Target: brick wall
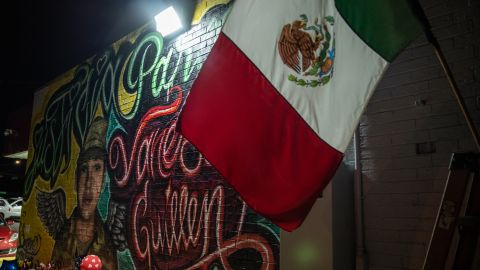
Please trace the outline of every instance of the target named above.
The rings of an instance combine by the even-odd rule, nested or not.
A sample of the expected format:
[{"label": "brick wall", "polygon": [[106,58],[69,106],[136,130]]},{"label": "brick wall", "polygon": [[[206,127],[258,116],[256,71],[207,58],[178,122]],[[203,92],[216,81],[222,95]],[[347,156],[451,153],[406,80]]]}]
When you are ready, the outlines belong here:
[{"label": "brick wall", "polygon": [[[360,125],[360,147],[363,170],[365,206],[366,245],[371,269],[421,269],[428,245],[430,235],[447,176],[450,156],[453,152],[474,151],[475,147],[465,122],[431,46],[427,44],[424,37],[420,37],[393,62],[369,103]],[[443,0],[420,0],[432,25],[433,31],[439,41],[461,90],[471,115],[478,127],[480,116],[480,1],[464,0],[453,1]],[[416,153],[417,145],[433,149],[432,153]]]},{"label": "brick wall", "polygon": [[[127,269],[157,266],[179,269],[194,265],[199,266],[256,269],[269,264],[278,265],[279,241],[278,228],[246,208],[233,191],[222,183],[221,178],[191,145],[173,131],[178,106],[173,103],[184,100],[199,69],[215,40],[227,9],[223,4],[215,4],[202,17],[201,21],[187,34],[159,45],[159,38],[147,27],[135,32],[59,77],[36,95],[29,144],[29,163],[26,176],[26,203],[23,207],[19,258],[31,257],[37,262],[48,262],[57,250],[67,250],[75,236],[75,219],[79,214],[79,195],[76,182],[81,154],[87,150],[86,142],[93,119],[100,116],[108,123],[105,133],[105,175],[95,209],[97,232],[115,233],[102,239],[104,243],[93,251],[100,254],[113,253],[117,264]],[[447,174],[450,154],[454,152],[473,150],[474,144],[432,49],[422,37],[395,59],[371,100],[360,124],[361,158],[364,179],[366,242],[371,269],[420,269]],[[449,62],[475,121],[480,122],[480,44],[480,2],[474,0],[432,1],[422,0],[423,5]],[[183,217],[175,218],[165,213],[180,213],[181,205],[191,205],[189,214],[200,216],[207,206],[217,215],[194,224]],[[148,111],[154,107],[173,111],[152,120]],[[159,248],[159,235],[175,240],[173,245]],[[241,237],[233,240],[235,234],[257,240],[253,246],[244,245]],[[427,154],[416,153],[417,146],[430,146],[434,151]],[[202,231],[198,241],[193,235],[187,224]],[[76,259],[63,257],[67,263]],[[156,159],[156,167],[149,166]],[[186,246],[180,242],[188,238]],[[265,252],[257,252],[261,247]]]},{"label": "brick wall", "polygon": [[35,95],[25,190],[18,254],[19,259],[32,258],[35,264],[53,262],[61,269],[72,269],[74,263],[87,254],[98,255],[107,269],[279,269],[279,229],[264,218],[251,211],[234,191],[192,145],[175,131],[176,119],[201,65],[217,37],[231,4],[227,1],[199,1],[196,14],[198,21],[189,32],[174,38],[163,38],[150,24],[134,32],[57,78]]}]

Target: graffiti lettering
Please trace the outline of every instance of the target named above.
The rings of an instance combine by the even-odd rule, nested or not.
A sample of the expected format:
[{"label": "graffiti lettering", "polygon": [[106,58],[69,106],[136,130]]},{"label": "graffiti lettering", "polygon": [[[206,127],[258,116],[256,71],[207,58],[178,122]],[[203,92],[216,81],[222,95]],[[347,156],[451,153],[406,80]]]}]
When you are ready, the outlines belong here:
[{"label": "graffiti lettering", "polygon": [[[178,109],[181,103],[182,97],[182,91],[179,86],[175,86],[169,91],[177,93],[176,99],[169,105],[152,107],[145,115],[140,122],[135,135],[132,149],[129,158],[127,158],[125,143],[123,138],[120,134],[114,137],[111,141],[108,148],[109,152],[108,158],[111,170],[113,171],[113,179],[118,187],[122,188],[126,186],[130,178],[134,164],[136,171],[136,185],[140,185],[146,175],[153,177],[154,173],[154,159],[157,153],[158,168],[159,175],[164,177],[169,175],[166,171],[171,167],[176,155],[174,154],[171,160],[168,154],[173,148],[178,149],[174,146],[177,141],[178,135],[173,130],[173,125],[168,129],[166,129],[158,136],[158,128],[150,134],[146,134],[145,130],[149,130],[149,123],[154,120],[160,117],[175,113]],[[167,145],[169,135],[173,136],[170,140],[170,144]],[[159,148],[157,152],[155,152],[157,144]],[[180,144],[182,148],[184,148],[184,144]],[[191,171],[190,168],[185,170]]]},{"label": "graffiti lettering", "polygon": [[[161,91],[171,89],[176,80],[176,77],[183,59],[183,82],[186,82],[190,77],[196,66],[197,68],[198,58],[192,66],[193,53],[191,48],[184,49],[187,57],[183,58],[183,51],[178,52],[176,56],[176,61],[172,63],[172,57],[175,51],[174,47],[170,48],[166,56],[162,54],[164,43],[162,36],[155,31],[146,35],[136,46],[128,63],[128,68],[125,79],[127,92],[136,94],[134,104],[131,112],[122,116],[126,119],[132,119],[137,112],[143,94],[142,92],[147,82],[151,80],[151,93],[153,98],[161,97]],[[166,96],[168,102],[169,95]]]},{"label": "graffiti lettering", "polygon": [[[261,255],[263,260],[262,269],[274,269],[272,250],[265,239],[258,235],[246,234],[239,233],[230,239],[223,240],[224,216],[224,188],[220,186],[215,187],[211,192],[205,189],[201,195],[198,191],[190,192],[186,184],[180,186],[179,191],[174,189],[170,181],[164,192],[163,203],[159,205],[154,203],[163,200],[153,199],[149,192],[149,181],[145,185],[145,189],[136,196],[132,203],[131,227],[132,245],[135,256],[142,262],[146,264],[146,269],[165,269],[169,267],[185,269],[190,262],[184,260],[178,255],[185,253],[191,257],[197,257],[198,262],[187,269],[203,268],[219,258],[225,269],[232,269],[226,257],[241,249],[251,249],[256,251]],[[237,223],[241,228],[245,213],[244,208]],[[215,251],[208,253],[214,245]]]},{"label": "graffiti lettering", "polygon": [[[127,120],[133,119],[139,112],[139,104],[153,104],[145,107],[154,107],[157,100],[151,98],[160,98],[162,90],[171,89],[176,80],[180,65],[183,61],[183,82],[187,81],[195,70],[199,67],[197,58],[192,65],[193,54],[191,48],[185,49],[186,56],[182,62],[183,50],[177,54],[174,68],[170,68],[170,63],[174,57],[173,48],[169,50],[167,56],[162,56],[163,44],[163,37],[157,32],[150,32],[139,39],[131,51],[132,44],[124,42],[116,52],[112,47],[92,60],[78,66],[73,80],[59,88],[50,99],[46,107],[44,119],[34,126],[33,137],[34,156],[26,174],[25,197],[30,194],[34,179],[40,175],[45,180],[54,185],[59,174],[69,166],[70,159],[71,135],[71,130],[80,146],[87,128],[93,118],[99,104],[105,114],[109,114],[113,107],[118,115]],[[118,97],[118,90],[121,73],[128,93],[135,93],[133,108],[126,114],[122,114]],[[152,97],[143,94],[147,81],[151,81]],[[167,90],[166,102],[169,102],[171,90]],[[121,71],[125,65],[127,70],[124,75]]]},{"label": "graffiti lettering", "polygon": [[129,114],[123,116],[127,119],[132,119],[137,112],[145,82],[147,81],[147,77],[151,74],[160,58],[163,47],[163,40],[162,36],[155,32],[152,32],[147,34],[144,38],[139,41],[133,52],[128,64],[128,69],[125,80],[126,82],[127,91],[132,93],[136,91],[137,95],[134,102],[133,109]]},{"label": "graffiti lettering", "polygon": [[113,90],[117,87],[115,83],[118,79],[118,68],[122,63],[122,57],[116,57],[111,49],[93,60],[94,65],[87,63],[82,64],[76,69],[74,79],[56,91],[47,104],[43,120],[35,126],[33,133],[33,159],[26,173],[25,196],[29,196],[34,179],[39,175],[45,180],[49,181],[52,187],[55,183],[58,175],[69,166],[71,157],[71,134],[72,130],[78,142],[83,141],[86,130],[94,115],[100,100],[102,101],[103,107],[108,109],[111,103]]},{"label": "graffiti lettering", "polygon": [[[64,160],[63,169],[67,168],[70,161],[70,135],[75,117],[75,109],[79,99],[78,97],[84,88],[88,77],[91,73],[88,65],[78,67],[75,78],[71,83],[64,86],[54,94],[48,102],[45,117],[40,123],[35,126],[32,139],[34,150],[33,160],[26,173],[25,192],[28,195],[31,190],[34,179],[39,175],[46,180],[52,180],[51,184],[53,185],[61,169],[61,164]],[[81,126],[76,126],[76,130],[81,134],[84,133]]]},{"label": "graffiti lettering", "polygon": [[[168,42],[149,24],[113,45],[104,52],[86,61],[61,78],[72,78],[57,89],[57,81],[35,98],[40,107],[33,110],[42,113],[33,117],[32,140],[33,156],[26,174],[25,209],[33,209],[33,225],[37,224],[39,216],[43,226],[37,226],[20,238],[19,257],[34,256],[36,260],[56,259],[59,265],[73,265],[73,256],[78,253],[69,251],[57,256],[59,250],[66,251],[65,245],[77,249],[83,246],[70,232],[88,231],[91,227],[76,221],[85,219],[81,201],[92,201],[89,213],[93,212],[97,234],[87,252],[103,255],[104,268],[110,261],[110,268],[115,269],[115,261],[120,269],[226,269],[279,269],[279,228],[249,208],[194,146],[176,131],[177,116],[196,75],[220,31],[232,2],[225,0],[218,3],[204,14],[200,22],[192,27],[189,33]],[[94,161],[105,173],[96,178],[98,184],[94,202],[85,196],[75,196],[81,193],[75,181],[75,174],[82,175],[83,169],[90,170],[89,164]],[[35,196],[29,196],[37,180],[49,181],[50,189],[43,184],[37,184]],[[39,235],[52,235],[44,242]],[[76,192],[71,192],[71,187],[76,185]]]}]

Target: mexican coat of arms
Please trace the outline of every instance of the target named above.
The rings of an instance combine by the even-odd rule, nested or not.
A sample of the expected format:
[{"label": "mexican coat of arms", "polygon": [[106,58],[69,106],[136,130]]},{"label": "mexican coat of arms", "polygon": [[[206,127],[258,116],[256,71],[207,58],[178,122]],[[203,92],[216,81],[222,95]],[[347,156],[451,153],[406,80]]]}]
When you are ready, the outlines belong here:
[{"label": "mexican coat of arms", "polygon": [[309,23],[308,17],[303,13],[298,21],[296,20],[289,24],[284,25],[278,43],[278,51],[283,63],[293,70],[297,74],[289,74],[288,80],[305,87],[315,87],[327,84],[333,75],[333,66],[335,54],[334,38],[331,33],[334,22],[333,16],[326,16],[320,23],[317,17],[313,23]]}]

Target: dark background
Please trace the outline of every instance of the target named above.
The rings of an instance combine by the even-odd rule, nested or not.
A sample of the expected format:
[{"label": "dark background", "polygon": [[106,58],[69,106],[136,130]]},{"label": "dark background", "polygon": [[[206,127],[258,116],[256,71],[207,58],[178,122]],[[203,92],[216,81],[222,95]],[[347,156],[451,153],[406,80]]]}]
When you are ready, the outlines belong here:
[{"label": "dark background", "polygon": [[[26,161],[22,160],[20,165],[16,165],[13,160],[2,157],[6,153],[11,153],[20,150],[27,150],[32,106],[34,92],[40,89],[50,81],[107,47],[120,38],[151,20],[166,5],[165,1],[103,0],[61,1],[44,0],[40,1],[8,1],[2,4],[1,26],[1,53],[0,87],[1,91],[0,118],[0,148],[2,155],[0,159],[0,191],[5,190],[18,193],[22,184]],[[13,130],[13,134],[5,136],[5,129]]]},{"label": "dark background", "polygon": [[126,0],[104,1],[95,0],[73,1],[57,1],[47,0],[45,1],[8,1],[13,2],[1,7],[3,11],[2,20],[2,42],[1,87],[4,95],[14,91],[15,95],[8,98],[9,101],[4,109],[18,107],[31,96],[33,91],[94,54],[145,23],[159,10],[159,1],[132,1]]}]

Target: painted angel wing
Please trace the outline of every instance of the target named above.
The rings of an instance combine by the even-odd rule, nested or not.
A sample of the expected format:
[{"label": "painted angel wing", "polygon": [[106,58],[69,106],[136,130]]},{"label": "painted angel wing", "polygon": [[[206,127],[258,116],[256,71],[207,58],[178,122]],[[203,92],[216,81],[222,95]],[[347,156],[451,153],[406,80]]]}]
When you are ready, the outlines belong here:
[{"label": "painted angel wing", "polygon": [[65,192],[61,189],[57,189],[52,192],[46,192],[42,191],[37,188],[36,193],[36,200],[37,212],[39,217],[49,234],[52,238],[56,239],[57,234],[61,231],[66,221],[66,215],[65,211],[66,199]]},{"label": "painted angel wing", "polygon": [[115,202],[110,199],[109,207],[109,211],[108,215],[107,222],[108,229],[112,237],[113,244],[118,250],[122,251],[126,249],[127,247],[126,233],[125,229],[127,225],[126,223],[127,217],[126,205]]},{"label": "painted angel wing", "polygon": [[278,44],[278,50],[282,60],[285,64],[294,70],[298,73],[300,73],[299,56],[299,49],[298,45],[296,41],[293,37],[291,31],[291,26],[292,25],[288,24],[283,27],[280,38]]}]

